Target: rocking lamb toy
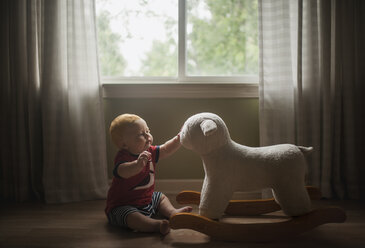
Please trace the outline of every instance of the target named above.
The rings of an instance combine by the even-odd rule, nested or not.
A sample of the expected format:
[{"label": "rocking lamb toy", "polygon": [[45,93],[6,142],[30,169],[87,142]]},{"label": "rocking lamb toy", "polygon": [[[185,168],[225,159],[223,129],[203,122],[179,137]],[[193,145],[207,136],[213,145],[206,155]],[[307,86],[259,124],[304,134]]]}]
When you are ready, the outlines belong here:
[{"label": "rocking lamb toy", "polygon": [[[311,152],[312,148],[298,146],[287,144],[255,148],[240,145],[231,140],[229,132],[223,120],[218,116],[212,113],[201,113],[190,117],[184,124],[180,133],[180,139],[183,146],[199,154],[203,162],[205,173],[205,178],[203,183],[202,192],[184,191],[177,196],[177,201],[182,204],[199,204],[199,214],[187,213],[177,214],[171,217],[170,224],[173,229],[188,228],[204,233],[214,238],[229,241],[271,241],[297,235],[324,223],[337,223],[344,222],[346,218],[345,212],[341,209],[336,207],[329,207],[312,210],[310,197],[319,198],[320,193],[315,187],[305,187],[306,155]],[[217,221],[224,213],[228,215],[254,215],[268,213],[281,209],[287,216],[293,216],[290,220],[274,223],[246,224],[231,224]],[[260,190],[267,188],[272,188],[275,199],[261,200],[231,200],[233,193],[237,191],[243,192]]]}]

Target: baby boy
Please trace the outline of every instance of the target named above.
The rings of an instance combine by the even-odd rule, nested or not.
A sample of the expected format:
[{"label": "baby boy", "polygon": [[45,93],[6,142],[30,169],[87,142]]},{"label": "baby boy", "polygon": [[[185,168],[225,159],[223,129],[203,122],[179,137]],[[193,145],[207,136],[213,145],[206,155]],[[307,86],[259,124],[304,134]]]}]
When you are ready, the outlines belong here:
[{"label": "baby boy", "polygon": [[115,118],[110,125],[110,134],[113,142],[119,150],[115,157],[112,183],[108,192],[107,201],[107,205],[105,211],[111,224],[128,228],[142,232],[159,232],[164,235],[170,231],[169,225],[169,221],[165,219],[157,219],[151,218],[158,214],[168,219],[176,213],[185,212],[191,212],[192,208],[188,206],[179,209],[175,209],[166,196],[160,192],[154,192],[155,180],[155,168],[158,161],[172,155],[181,147],[179,134],[158,147],[153,145],[153,137],[145,121],[139,116],[132,114],[124,114]]}]

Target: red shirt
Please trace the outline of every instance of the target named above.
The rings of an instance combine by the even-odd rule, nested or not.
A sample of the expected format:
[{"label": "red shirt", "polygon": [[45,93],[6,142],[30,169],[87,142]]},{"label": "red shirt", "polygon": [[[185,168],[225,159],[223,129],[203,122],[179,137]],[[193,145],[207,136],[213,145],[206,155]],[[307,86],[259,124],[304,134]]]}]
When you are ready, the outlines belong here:
[{"label": "red shirt", "polygon": [[119,176],[117,172],[118,166],[123,163],[137,160],[138,155],[134,155],[125,150],[120,150],[117,154],[114,161],[115,167],[113,172],[114,176],[113,175],[112,183],[108,192],[105,212],[108,214],[112,209],[118,206],[128,205],[137,206],[141,206],[148,205],[152,200],[152,195],[154,191],[155,181],[155,168],[158,161],[159,155],[159,146],[151,146],[147,151],[152,154],[152,159],[141,171],[141,172],[131,177],[126,179]]}]

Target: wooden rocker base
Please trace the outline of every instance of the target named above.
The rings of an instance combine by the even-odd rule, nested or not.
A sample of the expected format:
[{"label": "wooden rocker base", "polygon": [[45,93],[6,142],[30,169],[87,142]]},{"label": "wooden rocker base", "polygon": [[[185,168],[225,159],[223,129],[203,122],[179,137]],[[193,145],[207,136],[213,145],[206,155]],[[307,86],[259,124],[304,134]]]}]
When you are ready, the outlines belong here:
[{"label": "wooden rocker base", "polygon": [[[228,205],[224,213],[228,215],[239,216],[243,216],[258,215],[262,214],[269,213],[280,210],[281,208],[279,204],[277,204],[273,197],[269,199],[243,200],[231,200]],[[192,204],[199,205],[200,201],[200,192],[194,191],[181,191],[176,197],[176,199],[179,204]],[[322,198],[321,193],[318,188],[311,186],[306,186],[309,195],[312,200],[318,200]]]},{"label": "wooden rocker base", "polygon": [[[326,207],[322,208],[318,208],[302,216],[293,217],[286,221],[273,223],[241,224],[237,224],[225,223],[213,220],[197,214],[189,213],[180,213],[175,215],[170,218],[170,225],[172,229],[191,229],[205,234],[215,239],[227,241],[262,242],[266,242],[291,238],[310,230],[320,225],[328,223],[341,223],[345,221],[346,217],[345,211],[337,207]],[[228,215],[242,216],[245,215],[258,215],[273,212],[281,209],[279,205],[272,199],[263,200],[231,200],[225,212]],[[183,191],[176,198],[178,203],[183,204],[200,204],[200,193],[193,191]],[[313,187],[306,187],[312,200],[320,198],[320,191]]]}]

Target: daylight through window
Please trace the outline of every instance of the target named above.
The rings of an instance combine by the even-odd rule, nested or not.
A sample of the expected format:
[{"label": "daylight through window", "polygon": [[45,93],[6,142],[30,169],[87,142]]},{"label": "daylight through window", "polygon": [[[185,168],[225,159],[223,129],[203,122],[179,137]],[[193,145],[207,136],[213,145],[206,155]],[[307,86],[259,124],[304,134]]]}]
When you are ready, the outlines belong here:
[{"label": "daylight through window", "polygon": [[101,73],[102,77],[116,77],[120,78],[141,77],[145,78],[162,77],[179,79],[183,78],[188,81],[189,77],[223,77],[228,79],[234,77],[256,76],[258,72],[258,59],[257,0],[251,0],[132,0],[96,0],[96,10],[99,58]]}]

